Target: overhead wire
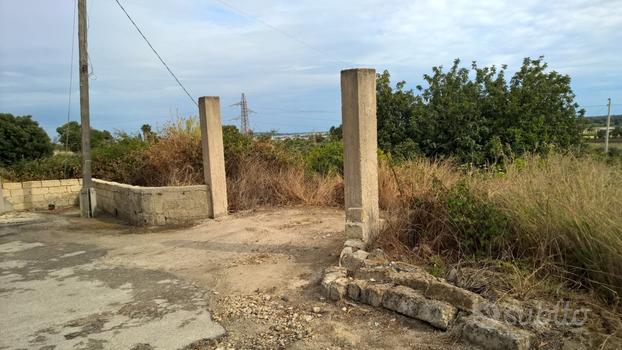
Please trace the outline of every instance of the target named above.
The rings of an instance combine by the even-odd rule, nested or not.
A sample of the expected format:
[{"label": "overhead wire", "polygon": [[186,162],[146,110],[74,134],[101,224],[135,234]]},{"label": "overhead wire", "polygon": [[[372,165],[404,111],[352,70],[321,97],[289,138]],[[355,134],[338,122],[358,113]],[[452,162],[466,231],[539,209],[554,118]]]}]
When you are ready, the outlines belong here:
[{"label": "overhead wire", "polygon": [[72,94],[73,86],[73,68],[75,48],[75,44],[76,12],[77,5],[74,0],[74,6],[72,27],[71,44],[70,67],[69,85],[68,94],[67,117],[67,123],[65,133],[65,152],[68,148],[68,143],[69,135],[68,130],[70,121],[71,107]]},{"label": "overhead wire", "polygon": [[223,5],[248,18],[252,19],[269,28],[294,41],[303,46],[324,56],[330,60],[344,64],[349,64],[352,62],[347,62],[341,59],[336,58],[331,55],[325,51],[317,48],[303,40],[263,20],[257,16],[255,16],[244,10],[224,0],[213,0]]},{"label": "overhead wire", "polygon": [[133,19],[122,5],[119,0],[114,0],[118,5],[144,40],[167,70],[170,74],[175,80],[192,102],[192,103],[198,107],[198,103],[197,102],[178,78],[171,69],[144,34]]}]

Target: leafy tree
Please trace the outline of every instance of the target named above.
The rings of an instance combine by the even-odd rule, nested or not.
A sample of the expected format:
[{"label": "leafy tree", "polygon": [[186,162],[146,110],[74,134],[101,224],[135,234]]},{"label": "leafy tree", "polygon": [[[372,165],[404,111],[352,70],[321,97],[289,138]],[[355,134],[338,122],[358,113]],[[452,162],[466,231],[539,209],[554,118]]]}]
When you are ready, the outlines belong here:
[{"label": "leafy tree", "polygon": [[[68,149],[74,152],[77,152],[81,150],[81,125],[75,121],[72,121],[59,126],[56,130],[58,134],[58,142],[63,144],[67,143]],[[109,131],[105,130],[101,131],[93,128],[91,128],[91,148],[97,148],[105,144],[113,141],[113,136]]]},{"label": "leafy tree", "polygon": [[329,130],[329,139],[332,141],[337,141],[342,140],[343,137],[342,132],[342,125],[336,126],[338,127],[332,126]]},{"label": "leafy tree", "polygon": [[536,59],[525,58],[521,67],[510,80],[506,80],[506,66],[479,67],[474,61],[469,69],[462,67],[457,59],[448,71],[440,67],[433,67],[431,74],[424,75],[425,87],[417,86],[417,93],[405,89],[405,82],[399,81],[393,89],[388,71],[377,75],[378,144],[381,149],[398,159],[410,158],[418,153],[431,157],[453,156],[464,162],[479,164],[501,161],[507,158],[528,153],[546,154],[552,148],[569,149],[583,143],[582,132],[587,124],[584,117],[584,110],[580,110],[574,100],[575,96],[570,86],[570,77],[550,70],[542,58]]},{"label": "leafy tree", "polygon": [[421,107],[421,98],[414,95],[413,91],[404,89],[406,84],[403,80],[397,83],[395,89],[392,88],[390,82],[390,75],[388,71],[385,71],[377,76],[377,84],[376,88],[377,98],[377,113],[378,143],[380,148],[386,152],[391,153],[398,158],[406,158],[411,156],[418,152],[418,146],[414,141],[417,137],[416,123],[417,119],[416,115]]},{"label": "leafy tree", "polygon": [[147,124],[143,124],[141,127],[142,139],[143,141],[148,142],[153,142],[157,137],[157,136],[152,130],[152,129],[151,125]]},{"label": "leafy tree", "polygon": [[31,116],[18,116],[16,117],[11,114],[0,113],[0,165],[8,166],[22,160],[30,160],[42,158],[52,155],[53,151],[53,146],[47,134]]}]

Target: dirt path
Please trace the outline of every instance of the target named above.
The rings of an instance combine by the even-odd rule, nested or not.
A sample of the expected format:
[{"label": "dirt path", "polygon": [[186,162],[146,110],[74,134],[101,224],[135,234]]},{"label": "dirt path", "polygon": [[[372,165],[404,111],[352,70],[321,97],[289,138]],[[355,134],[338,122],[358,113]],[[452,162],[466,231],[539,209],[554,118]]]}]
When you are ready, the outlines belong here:
[{"label": "dirt path", "polygon": [[[336,264],[343,241],[343,214],[339,210],[301,208],[258,211],[240,214],[190,227],[170,229],[135,229],[106,219],[82,220],[75,212],[30,214],[20,222],[14,218],[0,223],[0,300],[3,313],[29,309],[27,296],[19,289],[51,288],[57,299],[83,289],[85,298],[97,297],[101,305],[92,310],[86,302],[77,313],[87,317],[74,317],[70,311],[42,303],[35,314],[47,315],[53,308],[64,322],[40,321],[40,329],[1,324],[19,330],[23,342],[16,337],[0,340],[0,348],[14,349],[26,344],[38,346],[64,344],[69,340],[85,349],[111,348],[111,343],[129,347],[139,345],[136,349],[189,347],[199,349],[211,348],[260,349],[286,348],[295,349],[387,349],[406,348],[431,349],[462,348],[451,337],[424,324],[392,313],[350,303],[336,303],[325,301],[320,294],[318,282],[323,268]],[[125,342],[116,343],[111,339],[114,334],[117,330]],[[32,321],[22,316],[17,323]],[[88,288],[93,288],[94,296],[89,296]],[[30,283],[19,288],[18,283]]]}]

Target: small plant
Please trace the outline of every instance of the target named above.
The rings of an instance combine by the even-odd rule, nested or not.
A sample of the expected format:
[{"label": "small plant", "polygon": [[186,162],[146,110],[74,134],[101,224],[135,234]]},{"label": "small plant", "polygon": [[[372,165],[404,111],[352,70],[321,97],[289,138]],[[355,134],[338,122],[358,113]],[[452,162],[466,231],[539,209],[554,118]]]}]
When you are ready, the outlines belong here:
[{"label": "small plant", "polygon": [[429,263],[427,267],[427,271],[431,274],[436,277],[444,277],[447,273],[447,266],[443,258],[438,255],[434,255],[430,257],[430,259]]}]

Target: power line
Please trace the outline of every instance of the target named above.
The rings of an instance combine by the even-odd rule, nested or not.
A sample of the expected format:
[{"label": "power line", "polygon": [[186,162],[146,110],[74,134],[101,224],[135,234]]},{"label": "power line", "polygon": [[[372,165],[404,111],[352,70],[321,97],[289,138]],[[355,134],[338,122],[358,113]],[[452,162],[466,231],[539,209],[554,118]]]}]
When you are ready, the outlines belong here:
[{"label": "power line", "polygon": [[77,5],[74,0],[74,7],[72,25],[71,46],[70,67],[70,71],[69,88],[68,95],[67,118],[67,124],[65,132],[65,151],[67,151],[68,147],[69,132],[68,131],[70,119],[71,106],[71,102],[73,83],[73,67],[75,47],[75,38],[76,16],[76,11]]},{"label": "power line", "polygon": [[135,28],[145,41],[160,61],[183,90],[193,103],[198,107],[198,103],[197,102],[188,91],[177,77],[170,68],[153,46],[143,33],[129,14],[121,4],[119,0],[115,0],[116,2],[131,22]]},{"label": "power line", "polygon": [[314,114],[312,113],[323,114],[338,114],[342,113],[340,111],[322,110],[301,110],[289,109],[274,107],[256,107],[257,109],[278,111],[296,113],[309,113]]},{"label": "power line", "polygon": [[233,10],[246,17],[254,20],[273,30],[274,30],[305,47],[318,53],[326,57],[331,60],[344,64],[349,64],[349,62],[344,61],[340,59],[335,58],[331,55],[324,51],[319,49],[308,43],[285,31],[267,22],[256,16],[255,16],[224,0],[214,0],[221,4]]}]

